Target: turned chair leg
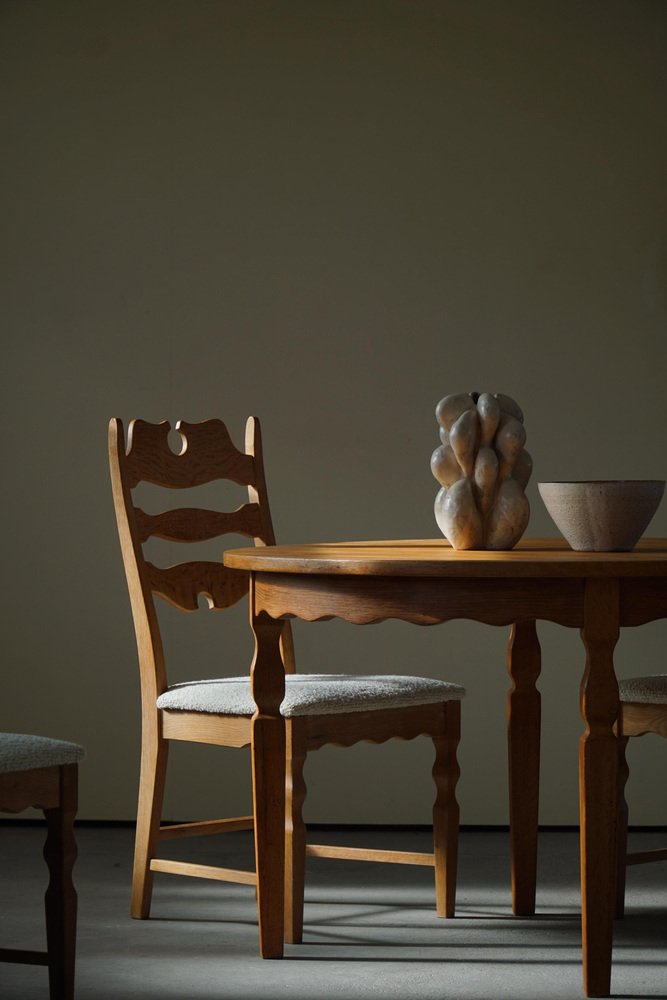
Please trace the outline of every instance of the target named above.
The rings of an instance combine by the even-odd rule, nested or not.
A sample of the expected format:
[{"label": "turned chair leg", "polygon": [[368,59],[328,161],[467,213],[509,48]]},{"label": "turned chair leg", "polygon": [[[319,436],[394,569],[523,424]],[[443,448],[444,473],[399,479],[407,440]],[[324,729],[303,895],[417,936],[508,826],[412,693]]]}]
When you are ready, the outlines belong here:
[{"label": "turned chair leg", "polygon": [[60,766],[60,807],[44,809],[47,828],[47,836],[44,849],[44,856],[49,872],[49,882],[45,897],[45,909],[50,1000],[72,1000],[74,993],[77,905],[77,896],[72,879],[72,873],[77,854],[77,849],[74,834],[74,820],[77,809],[78,766],[74,764]]},{"label": "turned chair leg", "polygon": [[459,808],[455,793],[460,771],[457,760],[457,750],[460,738],[460,701],[450,701],[443,706],[444,731],[442,736],[433,739],[436,754],[432,773],[436,785],[437,793],[433,809],[433,829],[436,899],[437,915],[441,917],[454,917],[455,908],[459,822]]},{"label": "turned chair leg", "polygon": [[302,942],[304,899],[306,844],[306,828],[303,821],[302,810],[307,791],[303,776],[303,769],[306,757],[305,733],[295,718],[286,723],[286,791],[285,814],[285,942],[297,944]]},{"label": "turned chair leg", "polygon": [[628,832],[628,808],[625,796],[625,788],[629,774],[629,770],[626,758],[627,737],[617,736],[619,761],[618,772],[618,803],[617,826],[617,862],[616,885],[616,901],[615,916],[619,919],[624,916],[626,875],[626,863]]},{"label": "turned chair leg", "polygon": [[150,869],[150,861],[156,855],[164,793],[169,743],[165,740],[151,735],[148,739],[144,738],[142,749],[142,756],[135,844],[131,904],[131,916],[138,919],[149,918],[153,884],[153,874]]}]

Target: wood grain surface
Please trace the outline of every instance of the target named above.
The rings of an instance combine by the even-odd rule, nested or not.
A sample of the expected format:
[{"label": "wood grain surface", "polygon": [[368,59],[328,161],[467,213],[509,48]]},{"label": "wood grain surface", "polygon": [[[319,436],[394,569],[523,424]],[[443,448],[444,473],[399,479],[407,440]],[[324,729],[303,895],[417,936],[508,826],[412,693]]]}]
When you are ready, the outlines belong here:
[{"label": "wood grain surface", "polygon": [[266,572],[309,574],[373,575],[421,577],[445,576],[464,577],[607,577],[667,576],[667,539],[642,539],[633,552],[574,552],[563,539],[536,538],[522,540],[512,551],[463,551],[453,549],[442,539],[341,542],[273,546],[257,549],[251,547],[226,550],[224,564],[232,568]]}]

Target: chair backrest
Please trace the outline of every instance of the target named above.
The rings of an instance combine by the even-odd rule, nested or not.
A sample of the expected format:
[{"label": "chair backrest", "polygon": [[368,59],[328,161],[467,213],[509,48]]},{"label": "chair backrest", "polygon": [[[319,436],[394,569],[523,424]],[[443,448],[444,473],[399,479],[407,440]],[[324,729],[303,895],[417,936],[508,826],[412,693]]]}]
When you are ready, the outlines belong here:
[{"label": "chair backrest", "polygon": [[[229,533],[246,535],[258,545],[275,544],[265,482],[259,421],[251,416],[246,423],[245,452],[236,449],[222,420],[213,419],[193,424],[178,420],[175,428],[183,442],[179,455],[171,449],[168,438],[172,426],[166,421],[157,424],[132,419],[125,442],[122,420],[113,417],[109,426],[109,459],[116,516],[137,641],[145,708],[167,687],[164,653],[154,601],[155,594],[182,611],[198,611],[198,597],[204,594],[210,609],[221,610],[232,606],[248,593],[248,574],[224,567],[221,552],[219,561],[192,561],[162,568],[145,559],[143,547],[151,536],[178,543],[201,543]],[[172,490],[193,488],[224,479],[247,488],[248,501],[233,512],[187,507],[149,514],[133,503],[133,491],[142,481]],[[285,623],[282,644],[286,671],[294,672],[290,625]]]}]

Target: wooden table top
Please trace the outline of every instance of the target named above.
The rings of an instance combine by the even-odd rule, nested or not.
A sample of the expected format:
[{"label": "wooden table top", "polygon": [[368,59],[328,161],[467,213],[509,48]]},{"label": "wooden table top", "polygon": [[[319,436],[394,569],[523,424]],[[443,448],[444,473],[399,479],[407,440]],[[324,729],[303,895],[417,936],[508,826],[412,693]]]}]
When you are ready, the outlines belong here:
[{"label": "wooden table top", "polygon": [[270,573],[332,575],[431,577],[608,577],[667,576],[667,539],[642,539],[632,552],[574,552],[563,539],[549,538],[522,539],[512,551],[454,550],[445,539],[399,540],[318,543],[233,549],[225,551],[224,563],[231,568]]}]

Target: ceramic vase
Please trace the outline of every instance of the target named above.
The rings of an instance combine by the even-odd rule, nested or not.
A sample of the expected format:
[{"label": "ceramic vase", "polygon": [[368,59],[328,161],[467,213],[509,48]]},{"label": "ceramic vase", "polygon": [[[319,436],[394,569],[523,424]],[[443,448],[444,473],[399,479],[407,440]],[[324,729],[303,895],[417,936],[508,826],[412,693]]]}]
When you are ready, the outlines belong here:
[{"label": "ceramic vase", "polygon": [[485,549],[508,550],[514,547],[528,526],[530,507],[524,492],[532,471],[532,460],[524,447],[526,439],[523,413],[519,405],[510,397],[500,393],[473,393],[448,394],[437,404],[436,413],[442,443],[431,456],[431,470],[441,486],[435,501],[435,518],[440,529],[455,549]]}]

